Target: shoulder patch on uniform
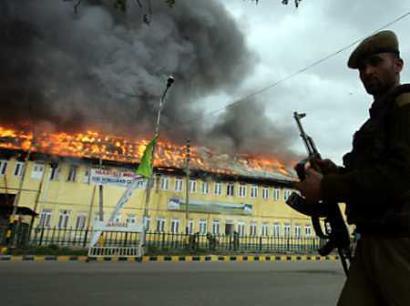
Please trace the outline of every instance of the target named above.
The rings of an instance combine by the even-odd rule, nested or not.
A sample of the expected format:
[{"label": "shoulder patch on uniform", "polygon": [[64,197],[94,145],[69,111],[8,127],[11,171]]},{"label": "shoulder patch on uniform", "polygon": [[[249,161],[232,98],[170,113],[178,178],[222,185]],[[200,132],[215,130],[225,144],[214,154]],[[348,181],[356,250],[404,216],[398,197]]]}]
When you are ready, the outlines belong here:
[{"label": "shoulder patch on uniform", "polygon": [[396,98],[396,104],[398,107],[402,107],[410,104],[410,93],[404,93],[400,95]]}]

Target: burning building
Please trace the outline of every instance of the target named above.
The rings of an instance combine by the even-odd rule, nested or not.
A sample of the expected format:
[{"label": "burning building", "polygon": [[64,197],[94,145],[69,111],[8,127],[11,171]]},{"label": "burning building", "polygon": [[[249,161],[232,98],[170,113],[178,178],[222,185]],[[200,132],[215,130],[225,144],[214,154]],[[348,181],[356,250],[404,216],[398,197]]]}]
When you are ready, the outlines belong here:
[{"label": "burning building", "polygon": [[[233,156],[217,154],[204,147],[192,146],[188,181],[186,173],[185,147],[160,140],[156,151],[154,169],[154,186],[147,206],[148,212],[146,224],[150,231],[184,232],[187,226],[191,232],[229,233],[236,230],[240,235],[299,235],[311,233],[309,220],[287,207],[284,202],[291,191],[288,187],[295,178],[290,169],[278,160],[246,155]],[[2,199],[13,199],[2,203],[2,207],[10,206],[18,193],[17,206],[38,215],[33,226],[83,229],[91,226],[99,217],[99,198],[103,200],[106,221],[124,190],[126,185],[135,175],[135,171],[147,141],[102,134],[90,131],[83,133],[48,133],[34,134],[0,127],[0,186]],[[121,213],[115,217],[115,222],[140,223],[143,219],[146,184],[142,181]],[[102,175],[105,180],[102,194],[98,193],[97,185],[101,183]],[[186,184],[189,180],[189,202],[186,207]]]}]

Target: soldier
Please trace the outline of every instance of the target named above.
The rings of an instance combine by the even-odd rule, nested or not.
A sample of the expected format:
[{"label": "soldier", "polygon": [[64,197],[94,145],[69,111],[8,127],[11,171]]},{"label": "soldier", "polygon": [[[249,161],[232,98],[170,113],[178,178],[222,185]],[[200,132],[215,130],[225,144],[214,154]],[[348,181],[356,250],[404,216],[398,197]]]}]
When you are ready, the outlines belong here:
[{"label": "soldier", "polygon": [[343,157],[344,167],[338,167],[329,160],[317,161],[322,173],[308,167],[305,180],[296,184],[296,188],[301,192],[308,202],[316,202],[320,200],[342,202],[346,203],[347,222],[355,225],[360,237],[347,279],[338,302],[338,306],[371,305],[410,305],[410,85],[400,85],[400,73],[403,67],[403,61],[400,57],[398,39],[392,31],[381,31],[362,41],[349,58],[347,67],[359,70],[359,76],[367,92],[375,98],[369,111],[370,117],[354,135],[352,151]]}]

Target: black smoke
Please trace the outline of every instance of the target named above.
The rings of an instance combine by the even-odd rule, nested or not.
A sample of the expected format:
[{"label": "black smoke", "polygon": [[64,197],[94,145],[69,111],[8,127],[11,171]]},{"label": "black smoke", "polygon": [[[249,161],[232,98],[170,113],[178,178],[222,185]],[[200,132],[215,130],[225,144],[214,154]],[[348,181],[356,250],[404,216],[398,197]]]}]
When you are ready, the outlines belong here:
[{"label": "black smoke", "polygon": [[218,147],[222,147],[230,153],[239,152],[247,154],[251,154],[256,152],[268,155],[273,154],[285,161],[293,161],[299,157],[288,149],[296,134],[296,129],[290,129],[272,121],[266,114],[264,105],[260,101],[250,100],[244,100],[228,108],[221,116],[209,133],[210,138],[215,140],[212,142]]},{"label": "black smoke", "polygon": [[225,113],[210,132],[203,128],[204,119],[195,102],[199,99],[218,92],[231,92],[239,85],[243,77],[251,71],[256,60],[247,47],[238,26],[220,3],[215,0],[200,1],[179,0],[172,9],[164,1],[152,0],[152,13],[150,25],[142,22],[140,14],[147,8],[140,9],[133,1],[128,1],[128,9],[124,12],[113,7],[113,1],[83,0],[76,13],[72,10],[75,2],[54,0],[2,0],[0,7],[0,102],[3,107],[0,113],[0,123],[8,125],[34,125],[38,128],[46,127],[54,130],[77,131],[92,128],[108,132],[125,133],[136,136],[152,134],[159,98],[164,89],[168,75],[172,73],[177,81],[171,90],[162,118],[163,134],[170,139],[181,143],[186,137],[199,142],[209,143],[206,139],[214,139],[237,150],[257,150],[264,147],[269,141],[286,152],[286,134],[281,134],[263,114],[263,109],[258,106],[239,106]]}]

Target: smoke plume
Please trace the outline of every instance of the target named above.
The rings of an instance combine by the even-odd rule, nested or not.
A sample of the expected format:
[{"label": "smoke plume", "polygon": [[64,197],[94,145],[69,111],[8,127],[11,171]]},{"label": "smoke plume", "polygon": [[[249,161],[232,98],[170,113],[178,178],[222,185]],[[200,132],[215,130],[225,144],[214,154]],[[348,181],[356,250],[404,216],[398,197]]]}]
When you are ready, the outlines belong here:
[{"label": "smoke plume", "polygon": [[[76,2],[52,0],[3,0],[0,5],[0,67],[0,100],[2,107],[0,114],[0,124],[21,125],[51,128],[55,130],[76,131],[92,128],[107,132],[124,133],[136,136],[149,136],[153,132],[159,98],[164,90],[168,75],[172,73],[177,81],[170,92],[162,118],[163,134],[172,141],[181,142],[187,137],[202,143],[209,143],[208,138],[233,150],[256,151],[268,148],[271,153],[287,153],[287,134],[276,128],[264,115],[263,108],[253,103],[245,103],[226,111],[210,131],[203,128],[201,113],[194,103],[200,98],[219,92],[231,92],[240,84],[242,77],[251,71],[256,59],[248,49],[243,36],[234,20],[217,0],[197,1],[179,0],[173,8],[169,8],[164,1],[152,1],[152,18],[149,25],[143,22],[140,15],[147,12],[147,8],[138,7],[134,1],[128,1],[128,9],[124,12],[113,8],[113,1],[95,0],[82,1],[76,14],[72,8]],[[145,5],[150,1],[139,1]]]}]

